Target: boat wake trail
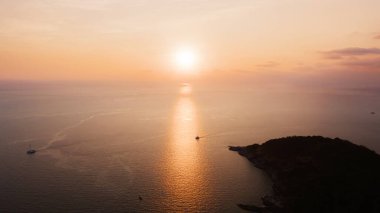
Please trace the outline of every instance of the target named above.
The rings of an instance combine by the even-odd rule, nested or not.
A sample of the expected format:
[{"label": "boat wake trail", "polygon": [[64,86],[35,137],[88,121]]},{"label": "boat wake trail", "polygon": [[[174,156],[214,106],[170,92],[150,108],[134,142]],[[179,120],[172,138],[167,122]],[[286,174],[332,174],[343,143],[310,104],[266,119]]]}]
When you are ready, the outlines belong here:
[{"label": "boat wake trail", "polygon": [[38,138],[27,138],[29,139],[25,139],[15,140],[10,143],[14,144],[23,143],[32,142],[38,140]]},{"label": "boat wake trail", "polygon": [[122,111],[118,111],[116,112],[111,112],[99,113],[91,115],[90,116],[83,119],[74,124],[67,126],[55,133],[51,139],[47,142],[47,144],[37,149],[38,150],[40,151],[43,150],[50,148],[53,144],[59,141],[61,141],[65,139],[67,135],[67,132],[80,126],[86,122],[93,119],[97,117],[111,115],[126,113]]}]

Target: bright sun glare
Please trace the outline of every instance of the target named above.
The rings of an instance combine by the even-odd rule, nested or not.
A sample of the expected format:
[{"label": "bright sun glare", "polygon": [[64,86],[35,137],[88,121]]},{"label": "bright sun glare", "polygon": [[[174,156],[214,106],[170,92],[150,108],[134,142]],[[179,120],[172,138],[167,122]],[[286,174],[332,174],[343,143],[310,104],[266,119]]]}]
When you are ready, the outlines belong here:
[{"label": "bright sun glare", "polygon": [[189,49],[184,49],[177,51],[174,56],[174,59],[177,66],[181,72],[186,72],[190,71],[194,69],[198,61],[198,59],[197,55],[193,50]]}]

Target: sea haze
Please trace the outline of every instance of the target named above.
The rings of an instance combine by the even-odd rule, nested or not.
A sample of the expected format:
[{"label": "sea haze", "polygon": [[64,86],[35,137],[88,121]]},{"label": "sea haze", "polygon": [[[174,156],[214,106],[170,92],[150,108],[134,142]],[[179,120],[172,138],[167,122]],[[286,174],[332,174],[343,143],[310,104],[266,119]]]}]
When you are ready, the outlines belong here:
[{"label": "sea haze", "polygon": [[[235,153],[228,150],[228,145],[245,145],[264,142],[268,139],[292,135],[318,135],[343,138],[380,152],[380,116],[380,89],[329,89],[316,91],[311,88],[295,88],[273,87],[259,88],[249,85],[241,85],[169,84],[163,85],[133,84],[127,83],[115,86],[101,85],[58,84],[1,82],[0,91],[0,212],[92,212],[96,211],[133,212],[241,212],[236,203],[261,205],[261,196],[271,193],[271,181],[263,172]],[[33,155],[26,155],[29,144],[38,152]],[[201,138],[195,141],[197,134]]]}]

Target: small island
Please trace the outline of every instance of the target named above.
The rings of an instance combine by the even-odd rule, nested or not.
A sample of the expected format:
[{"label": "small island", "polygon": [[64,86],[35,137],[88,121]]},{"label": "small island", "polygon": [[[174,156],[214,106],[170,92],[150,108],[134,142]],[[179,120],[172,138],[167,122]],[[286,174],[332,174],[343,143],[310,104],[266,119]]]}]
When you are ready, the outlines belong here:
[{"label": "small island", "polygon": [[245,157],[257,167],[265,171],[271,177],[273,184],[273,194],[262,197],[263,205],[258,206],[238,204],[240,208],[254,212],[270,212],[274,213],[281,212],[289,213],[306,212],[310,213],[333,212],[343,212],[347,213],[362,212],[370,213],[380,212],[380,156],[376,153],[363,146],[357,145],[345,140],[337,138],[333,139],[319,136],[294,136],[270,140],[260,145],[256,144],[244,147],[230,147],[229,149],[236,152]]}]

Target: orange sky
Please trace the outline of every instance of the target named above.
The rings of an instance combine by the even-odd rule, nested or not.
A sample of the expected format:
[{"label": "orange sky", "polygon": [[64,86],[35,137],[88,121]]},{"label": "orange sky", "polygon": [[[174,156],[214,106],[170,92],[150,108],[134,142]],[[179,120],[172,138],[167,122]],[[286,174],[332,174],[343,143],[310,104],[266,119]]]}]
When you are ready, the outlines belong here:
[{"label": "orange sky", "polygon": [[165,78],[181,75],[172,64],[171,57],[177,48],[183,46],[191,47],[198,55],[201,61],[197,65],[198,77],[216,75],[220,76],[241,73],[252,75],[259,73],[286,73],[291,76],[306,72],[319,73],[359,72],[366,73],[380,72],[380,43],[380,1],[376,0],[237,0],[157,0],[151,1],[131,0],[0,0],[0,80],[16,79],[51,80],[150,79]]}]

